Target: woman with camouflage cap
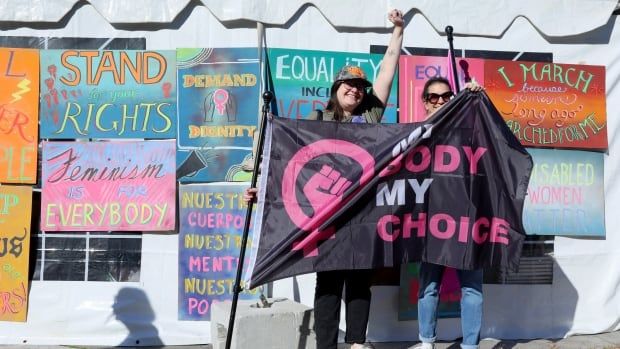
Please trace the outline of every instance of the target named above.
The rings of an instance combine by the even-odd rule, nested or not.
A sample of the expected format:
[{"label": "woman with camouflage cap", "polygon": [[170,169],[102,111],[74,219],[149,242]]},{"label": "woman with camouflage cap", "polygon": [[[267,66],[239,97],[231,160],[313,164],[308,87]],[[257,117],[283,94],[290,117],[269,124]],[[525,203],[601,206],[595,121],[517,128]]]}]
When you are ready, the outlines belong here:
[{"label": "woman with camouflage cap", "polygon": [[[392,10],[389,14],[389,20],[395,25],[378,74],[373,84],[369,81],[364,71],[359,66],[344,66],[336,76],[330,90],[330,98],[324,111],[314,111],[309,115],[309,119],[339,122],[353,122],[376,123],[381,121],[390,93],[402,46],[404,21],[402,11]],[[340,310],[343,288],[345,289],[346,323],[345,342],[350,343],[352,349],[372,348],[371,344],[365,344],[371,297],[371,270],[339,270],[333,271],[317,272],[317,278],[314,303],[314,317],[317,349],[336,349],[339,330]],[[255,199],[257,188],[248,188],[243,196],[247,202]]]},{"label": "woman with camouflage cap", "polygon": [[[375,81],[371,84],[362,68],[355,66],[344,66],[337,75],[331,87],[331,96],[324,111],[314,111],[308,118],[339,122],[379,123],[382,118],[390,92],[402,45],[404,20],[401,11],[395,9],[389,13],[389,19],[394,25],[392,35]],[[314,302],[315,330],[318,349],[336,349],[339,329],[340,309],[343,287],[345,291],[346,323],[345,342],[350,343],[352,349],[372,348],[371,344],[365,344],[371,297],[371,270],[339,270],[335,271],[317,272],[316,288]]]}]

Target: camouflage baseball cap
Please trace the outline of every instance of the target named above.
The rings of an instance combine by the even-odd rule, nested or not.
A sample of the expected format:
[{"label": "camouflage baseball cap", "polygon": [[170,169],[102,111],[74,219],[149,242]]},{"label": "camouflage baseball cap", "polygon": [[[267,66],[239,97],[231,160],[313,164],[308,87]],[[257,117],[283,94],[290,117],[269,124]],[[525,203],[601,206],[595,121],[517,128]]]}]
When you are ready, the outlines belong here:
[{"label": "camouflage baseball cap", "polygon": [[346,65],[340,70],[334,79],[334,82],[348,80],[359,80],[363,81],[366,86],[369,87],[373,84],[367,80],[367,76],[361,67],[356,66]]}]

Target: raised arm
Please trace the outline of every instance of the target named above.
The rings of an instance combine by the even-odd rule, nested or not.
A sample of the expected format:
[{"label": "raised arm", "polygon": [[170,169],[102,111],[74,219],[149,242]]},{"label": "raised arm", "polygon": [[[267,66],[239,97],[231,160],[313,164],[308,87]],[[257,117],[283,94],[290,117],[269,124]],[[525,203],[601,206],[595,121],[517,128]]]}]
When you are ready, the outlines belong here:
[{"label": "raised arm", "polygon": [[395,25],[385,54],[383,58],[379,72],[373,84],[373,90],[378,99],[385,105],[389,97],[391,88],[399,58],[403,40],[404,22],[403,15],[400,10],[394,9],[388,15],[389,20]]}]

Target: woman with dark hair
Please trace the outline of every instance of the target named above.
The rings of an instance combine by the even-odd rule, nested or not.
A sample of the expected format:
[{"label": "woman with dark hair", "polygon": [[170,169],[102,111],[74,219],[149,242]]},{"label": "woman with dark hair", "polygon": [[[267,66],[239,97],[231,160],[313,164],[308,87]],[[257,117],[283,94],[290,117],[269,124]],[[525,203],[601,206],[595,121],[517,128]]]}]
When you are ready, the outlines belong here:
[{"label": "woman with dark hair", "polygon": [[[380,69],[373,83],[369,81],[367,75],[359,66],[346,65],[336,75],[330,90],[330,97],[325,110],[321,111],[314,111],[309,115],[309,119],[339,122],[353,122],[376,123],[381,121],[394,79],[402,45],[404,21],[402,11],[392,10],[388,16],[394,27],[386,52],[381,63]],[[317,276],[314,303],[314,317],[317,349],[336,349],[339,330],[341,300],[344,288],[346,323],[345,342],[351,344],[351,349],[373,348],[370,344],[366,344],[366,332],[369,315],[371,294],[371,270],[339,270],[333,271],[317,272]],[[249,188],[243,197],[248,201],[254,200],[257,188]]]},{"label": "woman with dark hair", "polygon": [[[446,266],[423,262],[420,266],[419,276],[418,309],[419,338],[421,343],[411,349],[435,349],[434,343],[436,339],[437,310],[439,299],[439,289]],[[477,349],[479,343],[482,318],[482,310],[483,298],[482,293],[483,271],[479,270],[456,270],[461,288],[461,320],[463,336],[461,348],[466,349]],[[421,98],[425,109],[427,118],[431,116],[436,112],[454,96],[451,86],[448,80],[442,77],[435,77],[428,80],[425,84]],[[474,82],[466,83],[465,88],[475,92],[482,90],[481,86]]]}]

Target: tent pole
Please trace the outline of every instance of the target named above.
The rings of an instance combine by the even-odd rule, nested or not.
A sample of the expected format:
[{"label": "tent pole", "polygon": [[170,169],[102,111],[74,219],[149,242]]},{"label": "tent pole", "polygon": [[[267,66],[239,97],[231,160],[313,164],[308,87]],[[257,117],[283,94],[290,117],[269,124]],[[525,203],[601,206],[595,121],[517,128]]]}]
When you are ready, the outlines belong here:
[{"label": "tent pole", "polygon": [[[225,349],[231,349],[231,344],[233,331],[239,294],[242,290],[240,284],[243,268],[251,220],[253,204],[249,203],[246,213],[245,222],[240,249],[232,300],[231,308],[226,340]],[[258,137],[258,145],[254,159],[254,164],[250,187],[255,189],[257,182],[258,172],[264,141],[264,132],[266,127],[267,119],[269,112],[269,108],[273,95],[270,91],[265,91],[262,95],[263,102],[262,111],[262,115]]]}]

